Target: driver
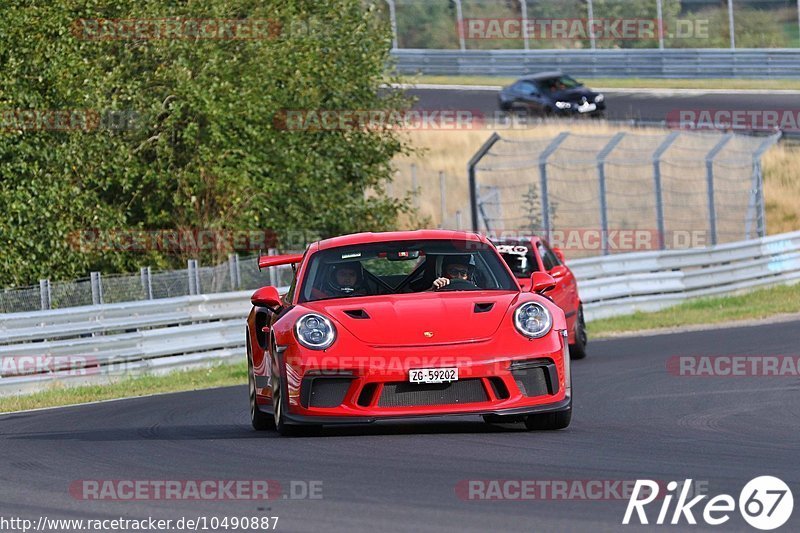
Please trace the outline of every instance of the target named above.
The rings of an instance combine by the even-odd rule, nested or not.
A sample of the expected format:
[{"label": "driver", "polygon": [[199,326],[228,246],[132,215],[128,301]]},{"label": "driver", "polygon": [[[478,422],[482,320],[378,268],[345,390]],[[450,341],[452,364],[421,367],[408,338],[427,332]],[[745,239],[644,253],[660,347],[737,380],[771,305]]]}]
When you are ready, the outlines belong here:
[{"label": "driver", "polygon": [[475,261],[473,255],[469,254],[467,255],[447,256],[443,259],[442,270],[443,276],[436,279],[433,283],[432,290],[438,290],[449,285],[453,281],[461,281],[477,288],[477,285],[471,280],[475,267]]},{"label": "driver", "polygon": [[364,282],[364,276],[361,263],[356,261],[337,264],[332,264],[325,287],[330,296],[357,296],[366,295],[367,291]]}]

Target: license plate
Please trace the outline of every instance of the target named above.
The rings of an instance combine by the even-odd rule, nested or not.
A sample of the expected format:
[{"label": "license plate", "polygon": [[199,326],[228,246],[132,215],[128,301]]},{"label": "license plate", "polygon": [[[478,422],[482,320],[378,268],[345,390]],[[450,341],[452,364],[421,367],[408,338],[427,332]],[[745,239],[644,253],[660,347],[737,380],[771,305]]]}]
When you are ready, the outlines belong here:
[{"label": "license plate", "polygon": [[584,113],[596,111],[597,107],[597,105],[593,103],[587,103],[578,107],[578,111],[582,113]]},{"label": "license plate", "polygon": [[458,380],[458,368],[429,368],[427,369],[415,369],[409,370],[409,382],[416,383],[438,383],[449,382]]}]

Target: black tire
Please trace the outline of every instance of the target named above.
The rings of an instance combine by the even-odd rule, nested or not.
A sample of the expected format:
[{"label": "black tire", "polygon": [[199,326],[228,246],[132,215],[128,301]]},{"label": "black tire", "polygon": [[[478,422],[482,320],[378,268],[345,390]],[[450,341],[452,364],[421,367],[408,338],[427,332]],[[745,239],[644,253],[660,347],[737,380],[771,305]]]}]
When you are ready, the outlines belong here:
[{"label": "black tire", "polygon": [[560,411],[529,415],[525,419],[525,425],[528,430],[558,430],[567,428],[571,420],[571,408]]},{"label": "black tire", "polygon": [[575,338],[575,343],[569,346],[571,359],[577,360],[584,359],[587,355],[586,347],[588,343],[588,338],[582,305],[579,305],[578,316],[575,323],[575,330],[574,334]]},{"label": "black tire", "polygon": [[273,417],[262,412],[259,408],[256,402],[256,391],[253,367],[250,355],[248,354],[248,376],[250,408],[250,414],[251,424],[254,429],[258,431],[262,431],[274,429],[274,421]]},{"label": "black tire", "polygon": [[284,404],[283,395],[280,382],[273,374],[272,401],[273,399],[273,418],[272,423],[275,430],[282,436],[292,437],[293,436],[303,436],[312,434],[318,428],[315,426],[304,426],[287,423],[286,418],[286,407]]}]

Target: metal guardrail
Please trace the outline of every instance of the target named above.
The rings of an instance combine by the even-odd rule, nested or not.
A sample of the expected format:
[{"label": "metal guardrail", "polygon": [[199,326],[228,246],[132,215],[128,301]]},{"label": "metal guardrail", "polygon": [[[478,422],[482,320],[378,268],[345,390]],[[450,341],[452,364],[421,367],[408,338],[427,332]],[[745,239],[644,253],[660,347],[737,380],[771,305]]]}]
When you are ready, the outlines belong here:
[{"label": "metal guardrail", "polygon": [[540,71],[562,69],[577,77],[662,78],[750,78],[771,79],[800,78],[800,49],[692,49],[556,50],[463,50],[396,49],[391,52],[400,74],[510,76],[516,77]]},{"label": "metal guardrail", "polygon": [[207,366],[242,356],[245,342],[244,318],[249,310],[250,291],[183,297],[0,315],[0,396],[42,390],[55,381],[73,384],[106,382],[141,373],[157,373]]},{"label": "metal guardrail", "polygon": [[575,260],[568,263],[579,282],[579,292],[584,303],[587,320],[591,320],[641,311],[653,311],[681,303],[687,299],[736,293],[743,290],[773,285],[800,282],[800,231],[707,248],[624,254]]},{"label": "metal guardrail", "polygon": [[[250,291],[225,293],[0,315],[0,396],[43,390],[55,381],[70,384],[101,383],[145,372],[158,374],[180,369],[203,367],[222,362],[240,360],[244,353],[245,335],[244,319],[249,309]],[[689,298],[726,294],[764,286],[800,282],[800,231],[708,248],[623,254],[569,261],[578,281],[588,320],[640,311],[651,311],[677,304]]]}]

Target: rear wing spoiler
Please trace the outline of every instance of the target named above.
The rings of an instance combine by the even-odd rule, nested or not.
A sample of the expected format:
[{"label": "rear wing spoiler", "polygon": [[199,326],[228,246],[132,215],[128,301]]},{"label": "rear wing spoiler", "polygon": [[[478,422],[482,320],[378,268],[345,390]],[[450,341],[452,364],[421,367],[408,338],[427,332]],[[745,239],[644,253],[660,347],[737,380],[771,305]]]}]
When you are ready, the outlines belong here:
[{"label": "rear wing spoiler", "polygon": [[259,257],[258,264],[259,270],[270,267],[292,264],[293,265],[299,263],[303,258],[303,254],[288,254],[286,255],[262,255]]}]

